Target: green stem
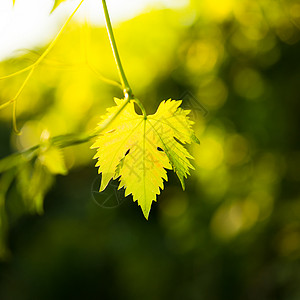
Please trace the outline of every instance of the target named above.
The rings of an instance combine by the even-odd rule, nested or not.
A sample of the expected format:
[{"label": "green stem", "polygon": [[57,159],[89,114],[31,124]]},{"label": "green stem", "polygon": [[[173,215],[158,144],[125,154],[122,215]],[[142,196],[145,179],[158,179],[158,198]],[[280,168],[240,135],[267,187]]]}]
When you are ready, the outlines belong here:
[{"label": "green stem", "polygon": [[131,89],[125,74],[121,61],[116,42],[114,36],[113,30],[106,2],[105,0],[102,0],[106,24],[107,31],[109,38],[111,46],[115,60],[119,75],[125,97],[133,98],[134,97]]},{"label": "green stem", "polygon": [[[51,145],[56,146],[60,148],[64,148],[88,142],[92,139],[96,137],[112,123],[124,109],[131,99],[127,97],[125,102],[120,108],[112,117],[102,124],[102,126],[98,129],[88,133],[76,134],[71,134],[61,135],[50,138],[49,143]],[[26,150],[12,154],[0,160],[0,174],[19,165],[24,161],[32,159],[37,153],[37,152],[42,145],[38,144]]]},{"label": "green stem", "polygon": [[44,59],[49,53],[55,45],[57,41],[62,34],[74,15],[78,10],[82,4],[85,0],[81,0],[79,4],[68,18],[55,37],[46,49],[38,59],[34,63],[27,67],[11,74],[0,77],[0,81],[1,80],[13,77],[20,74],[32,69],[38,66]]},{"label": "green stem", "polygon": [[[21,151],[10,155],[0,160],[0,174],[12,169],[21,164],[32,159],[39,154],[38,152],[42,144],[38,144],[26,150]],[[56,136],[49,139],[49,144],[60,148],[64,148],[88,142],[97,135],[92,133],[90,134],[82,134],[76,135],[71,134]]]},{"label": "green stem", "polygon": [[72,18],[80,7],[84,1],[85,0],[81,0],[77,7],[75,9],[64,24],[61,28],[58,33],[54,39],[47,48],[44,52],[38,59],[34,64],[34,66],[38,65],[48,54],[52,49],[56,43],[59,38],[62,34]]},{"label": "green stem", "polygon": [[147,115],[144,107],[142,103],[137,99],[134,96],[131,88],[126,77],[125,72],[123,68],[115,39],[111,22],[106,2],[106,0],[102,0],[103,7],[105,16],[106,26],[111,46],[115,60],[119,75],[122,86],[125,99],[133,99],[135,103],[139,106],[142,112],[145,119],[147,119]]},{"label": "green stem", "polygon": [[134,100],[134,102],[138,105],[141,110],[145,120],[147,119],[147,115],[145,109],[143,105],[140,101],[140,100],[136,98],[132,99]]}]

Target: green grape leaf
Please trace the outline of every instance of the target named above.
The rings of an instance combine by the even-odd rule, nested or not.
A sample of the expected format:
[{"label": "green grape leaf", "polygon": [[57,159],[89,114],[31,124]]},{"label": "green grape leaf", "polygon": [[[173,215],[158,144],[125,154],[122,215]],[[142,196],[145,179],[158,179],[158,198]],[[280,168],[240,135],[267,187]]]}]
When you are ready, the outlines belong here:
[{"label": "green grape leaf", "polygon": [[45,145],[39,149],[38,156],[31,161],[25,162],[18,167],[17,178],[18,187],[21,193],[26,208],[31,212],[43,213],[43,202],[46,194],[53,184],[55,175],[59,174],[66,175],[67,171],[61,150],[54,146],[47,145],[47,141],[44,141]]},{"label": "green grape leaf", "polygon": [[66,167],[61,149],[58,148],[54,146],[52,146],[40,154],[38,158],[43,165],[47,167],[47,168],[51,174],[57,174],[66,175],[68,171]]},{"label": "green grape leaf", "polygon": [[17,185],[20,192],[25,205],[29,212],[43,214],[43,201],[46,194],[53,184],[54,180],[54,177],[42,163],[38,159],[32,164],[29,162],[23,164],[19,166],[17,173]]},{"label": "green grape leaf", "polygon": [[160,194],[160,189],[164,189],[164,180],[168,180],[166,169],[173,169],[177,175],[184,189],[184,179],[190,174],[188,169],[194,169],[189,160],[194,158],[189,153],[184,146],[185,143],[199,142],[192,129],[193,122],[189,119],[188,115],[190,112],[179,107],[182,101],[171,100],[163,101],[159,106],[155,114],[145,117],[136,113],[134,106],[134,101],[132,100],[122,109],[126,101],[115,98],[116,106],[109,108],[107,114],[102,116],[102,120],[99,124],[100,128],[109,120],[113,120],[99,136],[91,148],[96,148],[97,152],[94,158],[98,160],[95,167],[99,167],[98,172],[103,174],[100,188],[100,192],[104,190],[111,179],[116,179],[120,177],[120,183],[119,188],[125,187],[125,196],[132,194],[133,201],[137,201],[141,208],[146,219],[148,218],[152,202],[156,200],[156,196]]},{"label": "green grape leaf", "polygon": [[51,13],[57,8],[59,4],[62,4],[60,3],[67,1],[65,0],[54,0],[54,3]]}]

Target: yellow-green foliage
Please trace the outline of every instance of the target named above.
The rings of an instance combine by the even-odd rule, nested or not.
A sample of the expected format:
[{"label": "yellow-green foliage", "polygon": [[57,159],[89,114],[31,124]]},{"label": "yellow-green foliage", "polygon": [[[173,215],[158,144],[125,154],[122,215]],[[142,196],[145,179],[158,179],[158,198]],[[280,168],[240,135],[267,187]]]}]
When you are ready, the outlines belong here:
[{"label": "yellow-green foliage", "polygon": [[103,116],[99,126],[118,115],[103,132],[102,131],[91,148],[97,148],[97,153],[94,158],[98,159],[97,165],[99,168],[99,173],[102,173],[102,179],[100,192],[104,190],[111,179],[115,179],[120,177],[120,188],[124,187],[126,191],[125,196],[133,194],[133,201],[137,201],[141,207],[145,217],[147,220],[151,207],[152,201],[156,201],[156,195],[160,195],[160,189],[163,189],[163,180],[167,180],[167,173],[165,169],[173,169],[179,178],[184,189],[184,179],[189,173],[189,168],[193,168],[189,161],[192,157],[182,144],[190,143],[197,140],[191,127],[193,123],[188,117],[189,111],[179,108],[181,101],[168,100],[161,103],[156,113],[148,116],[144,115],[138,115],[135,111],[133,100],[126,104],[126,100],[114,99],[117,105],[108,109],[108,113]]}]

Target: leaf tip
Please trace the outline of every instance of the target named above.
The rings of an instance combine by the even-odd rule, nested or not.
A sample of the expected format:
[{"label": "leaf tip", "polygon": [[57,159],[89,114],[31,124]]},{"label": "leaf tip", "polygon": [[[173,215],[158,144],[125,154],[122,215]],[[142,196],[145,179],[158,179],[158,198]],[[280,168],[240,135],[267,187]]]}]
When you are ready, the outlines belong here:
[{"label": "leaf tip", "polygon": [[143,210],[142,208],[143,214],[144,216],[147,221],[149,220],[149,216],[150,210],[149,208],[148,212]]},{"label": "leaf tip", "polygon": [[119,105],[121,102],[123,100],[116,97],[113,98],[115,103],[117,104],[115,105]]},{"label": "leaf tip", "polygon": [[[50,14],[54,12],[53,11],[63,2],[67,0],[54,0],[53,8],[52,9],[50,13]],[[14,1],[16,0],[12,0]]]},{"label": "leaf tip", "polygon": [[183,191],[185,191],[185,184],[183,176],[182,178],[179,178],[182,186]]},{"label": "leaf tip", "polygon": [[150,204],[151,205],[141,205],[140,203],[140,206],[142,210],[144,216],[147,221],[148,221],[149,216],[152,204],[152,200]]},{"label": "leaf tip", "polygon": [[192,134],[191,138],[193,142],[194,142],[200,145],[200,141],[196,136],[195,134]]}]

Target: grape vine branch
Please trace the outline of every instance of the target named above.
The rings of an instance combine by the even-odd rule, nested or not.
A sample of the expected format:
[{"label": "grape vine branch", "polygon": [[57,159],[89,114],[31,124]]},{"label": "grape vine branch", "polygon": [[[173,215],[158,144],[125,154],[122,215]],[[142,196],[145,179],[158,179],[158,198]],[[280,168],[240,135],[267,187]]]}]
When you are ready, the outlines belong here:
[{"label": "grape vine branch", "polygon": [[[22,186],[32,185],[36,186],[43,176],[49,180],[40,192],[37,187],[29,189],[28,198],[34,198],[35,203],[29,205],[38,212],[42,212],[42,200],[50,185],[54,174],[66,174],[67,170],[64,164],[60,149],[73,145],[85,143],[96,137],[96,141],[91,148],[96,148],[97,152],[94,158],[98,160],[96,166],[102,175],[101,192],[105,189],[110,180],[119,178],[121,187],[125,189],[125,196],[132,194],[133,200],[138,202],[146,219],[148,218],[152,203],[164,188],[164,181],[168,180],[166,169],[171,169],[177,174],[183,189],[185,188],[184,179],[190,174],[188,169],[194,169],[189,160],[193,158],[185,148],[183,144],[199,143],[192,128],[194,122],[189,119],[190,110],[185,110],[180,107],[182,101],[172,100],[162,101],[155,114],[147,116],[144,106],[134,95],[126,76],[118,50],[107,6],[106,0],[102,0],[103,8],[107,31],[121,84],[105,78],[89,63],[87,45],[85,45],[85,65],[101,79],[108,83],[121,87],[125,99],[115,99],[116,106],[107,109],[107,114],[102,116],[97,128],[91,132],[62,135],[50,138],[49,132],[44,131],[39,144],[33,147],[0,160],[0,170],[1,174],[17,167],[18,172],[25,172],[25,177],[31,175],[31,181]],[[21,134],[17,128],[16,111],[16,105],[19,97],[35,70],[41,63],[52,49],[72,18],[85,0],[81,0],[55,37],[40,57],[29,66],[9,75],[3,76],[0,80],[7,79],[29,71],[26,77],[14,98],[1,105],[0,110],[13,103],[13,112],[12,117],[14,133]],[[142,115],[135,113],[134,103],[140,108]],[[132,166],[138,167],[133,173]],[[30,161],[34,166],[27,166]],[[46,172],[41,166],[47,167]],[[19,166],[24,164],[24,170]]]},{"label": "grape vine branch", "polygon": [[[87,142],[98,135],[103,130],[120,114],[130,100],[134,100],[143,112],[144,117],[146,117],[146,112],[141,102],[134,97],[125,74],[115,40],[108,10],[105,0],[102,0],[107,30],[109,37],[117,68],[118,69],[121,82],[121,86],[113,80],[107,79],[92,66],[86,56],[86,63],[91,70],[98,75],[101,79],[122,89],[126,100],[124,104],[116,114],[106,121],[101,128],[88,133],[74,134],[61,135],[53,137],[49,140],[50,145],[58,146],[63,148]],[[10,74],[0,77],[0,80],[8,79],[28,71],[29,72],[15,96],[11,99],[3,104],[0,105],[0,110],[5,108],[12,104],[13,104],[13,115],[12,119],[14,132],[18,134],[22,133],[17,129],[16,104],[18,99],[24,88],[35,70],[42,62],[55,45],[75,14],[81,6],[85,0],[81,0],[77,6],[65,22],[55,37],[40,57],[32,64],[20,70]],[[27,150],[15,153],[5,158],[0,161],[0,172],[6,171],[15,165],[8,162],[16,159],[16,157],[27,156],[31,157],[40,146],[41,145],[36,145]]]}]

